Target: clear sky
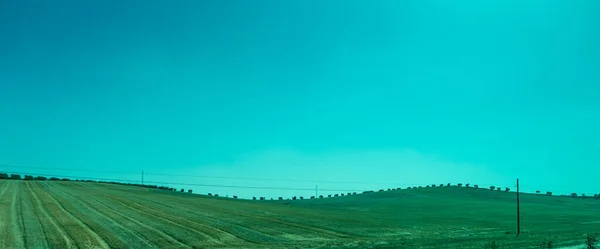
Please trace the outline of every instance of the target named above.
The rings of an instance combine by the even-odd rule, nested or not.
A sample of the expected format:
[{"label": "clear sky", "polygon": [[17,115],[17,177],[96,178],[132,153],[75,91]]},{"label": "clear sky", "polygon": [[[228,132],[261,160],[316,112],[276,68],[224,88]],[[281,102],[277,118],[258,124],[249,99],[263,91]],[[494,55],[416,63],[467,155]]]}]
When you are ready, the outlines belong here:
[{"label": "clear sky", "polygon": [[[501,1],[191,1],[140,1],[51,1],[5,0],[0,3],[0,164],[93,170],[264,178],[298,179],[316,182],[291,182],[147,176],[145,180],[208,184],[302,188],[368,189],[451,182],[476,183],[484,185],[512,186],[518,176],[527,190],[600,193],[600,21],[598,1],[507,0]],[[195,186],[195,191],[244,196],[309,195],[315,191],[262,190]],[[2,171],[139,179],[139,175],[0,167]],[[372,182],[357,184],[324,183],[328,180]]]}]

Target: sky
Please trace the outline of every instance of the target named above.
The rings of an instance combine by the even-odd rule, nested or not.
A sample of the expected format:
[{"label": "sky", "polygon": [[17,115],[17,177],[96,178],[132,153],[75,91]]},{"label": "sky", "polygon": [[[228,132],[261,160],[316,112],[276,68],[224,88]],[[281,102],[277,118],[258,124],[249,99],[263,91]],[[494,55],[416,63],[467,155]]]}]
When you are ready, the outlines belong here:
[{"label": "sky", "polygon": [[[448,183],[465,183],[513,187],[517,177],[526,191],[600,193],[597,181],[600,174],[600,25],[599,1],[518,0],[498,1],[411,1],[156,1],[70,1],[3,0],[0,4],[0,171],[133,180],[139,181],[143,169],[146,182],[169,182],[173,186],[226,195],[271,197],[315,194],[316,184],[321,194]],[[223,177],[229,178],[184,177],[168,174]],[[222,186],[248,186],[268,188],[238,188]]]}]

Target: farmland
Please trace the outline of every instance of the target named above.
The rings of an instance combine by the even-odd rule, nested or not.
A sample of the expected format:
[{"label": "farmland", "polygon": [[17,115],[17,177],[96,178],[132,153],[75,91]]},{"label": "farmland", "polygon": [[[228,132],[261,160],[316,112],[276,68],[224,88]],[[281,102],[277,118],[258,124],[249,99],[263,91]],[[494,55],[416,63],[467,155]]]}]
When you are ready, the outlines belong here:
[{"label": "farmland", "polygon": [[444,187],[399,190],[311,200],[253,201],[175,192],[119,185],[83,182],[0,180],[0,248],[483,248],[486,243],[495,241],[503,248],[540,248],[539,244],[546,239],[552,240],[555,245],[582,245],[585,234],[600,232],[600,199],[556,197],[527,194],[522,195],[522,236],[515,237],[515,193],[470,188]]}]

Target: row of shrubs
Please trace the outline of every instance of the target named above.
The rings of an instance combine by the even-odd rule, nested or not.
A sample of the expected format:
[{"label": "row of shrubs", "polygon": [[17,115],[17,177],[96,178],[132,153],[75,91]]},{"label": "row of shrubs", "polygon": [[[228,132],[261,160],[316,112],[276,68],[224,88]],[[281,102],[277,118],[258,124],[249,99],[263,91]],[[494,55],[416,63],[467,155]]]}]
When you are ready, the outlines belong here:
[{"label": "row of shrubs", "polygon": [[42,176],[36,176],[36,177],[29,175],[25,175],[22,177],[18,174],[12,174],[0,173],[0,179],[4,179],[21,180],[21,179],[26,180],[41,180],[60,181],[69,181],[70,179],[65,178],[61,178],[53,177],[49,178]]},{"label": "row of shrubs", "polygon": [[[493,191],[500,191],[509,192],[511,189],[507,187],[503,188],[499,187],[491,186],[488,188]],[[435,187],[439,186],[440,187],[453,187],[450,183],[446,184],[438,184],[426,185],[425,188]],[[340,194],[336,194],[332,195],[330,194],[326,197],[333,197],[344,196],[344,193]],[[267,198],[263,197],[253,197],[253,200],[267,200]],[[294,200],[298,199],[303,200],[303,197],[298,197],[295,196],[286,200]],[[412,189],[423,188],[423,186],[416,186],[412,187],[408,187],[407,189]],[[388,188],[387,191],[401,190],[401,188]],[[600,194],[594,194],[593,198],[600,199]],[[552,197],[553,193],[548,191],[544,194]],[[366,191],[362,192],[363,194],[372,193],[376,192],[371,190],[372,191]],[[462,187],[463,185],[462,183],[458,183],[455,187]],[[465,184],[464,186],[468,188],[471,187],[471,184]],[[479,189],[479,185],[473,185],[473,188]],[[575,193],[572,193],[571,196],[575,197],[579,196]],[[378,192],[384,192],[384,189],[379,189]],[[276,199],[279,200],[283,200],[283,196]],[[356,192],[352,193],[347,193],[347,195],[356,194]],[[541,191],[536,191],[536,194],[541,194]],[[584,194],[582,194],[581,197],[589,197]],[[324,196],[320,194],[319,198],[324,198]],[[315,196],[311,196],[310,199],[315,199]],[[210,192],[208,196],[213,196]],[[274,200],[273,197],[269,199]],[[238,198],[235,195],[234,198]],[[219,196],[215,194],[214,196]]]},{"label": "row of shrubs", "polygon": [[[154,185],[127,183],[111,181],[107,181],[85,180],[78,180],[80,179],[73,180],[66,178],[62,178],[52,177],[48,178],[43,176],[37,176],[25,175],[22,177],[18,174],[12,174],[0,173],[0,179],[23,180],[54,181],[66,181],[89,182],[111,184],[123,185],[141,187],[156,189],[171,191],[177,191],[177,189],[171,187]],[[181,188],[179,192],[185,192],[185,189]],[[186,192],[192,193],[191,188]]]},{"label": "row of shrubs", "polygon": [[[25,175],[22,177],[18,174],[14,174],[0,173],[0,179],[28,180],[71,181],[70,179],[64,178],[37,176]],[[177,189],[171,187],[154,185],[140,184],[126,183],[111,181],[78,180],[74,180],[76,181],[89,182],[104,183],[133,186],[172,191],[177,191]],[[595,194],[593,196],[587,196],[584,194],[579,195],[576,193],[571,193],[569,196],[573,197],[592,198],[600,199],[600,194]],[[447,187],[453,186],[449,183],[445,184],[438,184],[426,185],[426,188],[439,186],[440,187],[448,186]],[[501,187],[489,186],[490,190],[502,191]],[[334,197],[343,196],[346,194],[343,193],[339,194],[330,194],[326,197]],[[402,188],[387,188],[388,191],[400,190]],[[298,197],[294,196],[290,200],[305,199],[302,197]],[[418,186],[414,187],[409,187],[406,189],[411,189],[422,188],[422,186]],[[265,196],[260,198],[253,197],[253,199],[266,200]],[[376,191],[364,191],[363,194],[369,193],[373,193]],[[345,195],[353,195],[358,194],[355,192],[351,193],[349,192]],[[504,191],[509,193],[510,188],[506,187]],[[463,183],[458,183],[456,187],[462,187]],[[552,192],[546,192],[546,195],[552,196]],[[480,185],[473,185],[474,188],[478,189]],[[535,194],[541,194],[541,191],[537,190]],[[186,192],[182,187],[179,192]],[[318,198],[325,198],[321,194]],[[466,187],[470,187],[470,184],[465,184]],[[311,196],[310,199],[315,199],[315,196]],[[283,200],[283,197],[279,197],[278,200]],[[384,189],[380,189],[379,192],[385,191]],[[192,193],[190,188],[187,192]],[[213,196],[210,192],[208,196]],[[217,198],[219,194],[214,194]],[[232,197],[237,199],[237,195]]]}]

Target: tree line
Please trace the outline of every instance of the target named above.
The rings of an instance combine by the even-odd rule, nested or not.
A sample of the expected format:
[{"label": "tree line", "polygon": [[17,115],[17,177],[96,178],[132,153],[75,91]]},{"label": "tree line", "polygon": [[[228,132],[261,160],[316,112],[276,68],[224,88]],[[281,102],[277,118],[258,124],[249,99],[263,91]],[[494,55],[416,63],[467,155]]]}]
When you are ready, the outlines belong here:
[{"label": "tree line", "polygon": [[[148,188],[164,190],[171,191],[177,191],[177,189],[172,187],[164,186],[143,184],[127,183],[112,181],[83,180],[78,179],[74,180],[66,178],[62,178],[52,177],[48,178],[43,176],[38,176],[24,175],[23,177],[19,174],[14,174],[0,173],[0,179],[17,180],[27,180],[50,181],[65,181],[88,182],[110,184],[123,185]],[[187,191],[183,188],[178,191],[183,192]],[[193,192],[190,188],[187,192],[192,193]]]},{"label": "tree line", "polygon": [[[175,188],[166,186],[143,184],[127,183],[111,181],[79,180],[80,179],[73,180],[65,178],[38,176],[14,174],[0,173],[0,179],[17,180],[57,181],[66,181],[89,182],[121,185],[141,187],[155,189],[170,191],[179,191]],[[314,196],[310,196],[309,199],[319,199],[354,195],[358,192],[349,192],[347,193],[333,194]],[[450,182],[446,184],[436,184],[426,185],[425,188],[440,187],[462,187],[463,183],[459,183],[453,186]],[[588,196],[584,194],[571,193],[570,195],[561,195],[564,196],[569,196],[574,198],[578,197],[583,198],[591,198],[600,199],[600,194],[595,194],[592,196]],[[490,186],[489,189],[493,191],[500,191],[509,192],[511,189],[507,187],[503,188],[494,186]],[[302,196],[292,196],[285,200],[301,200],[306,199]],[[267,200],[267,197],[258,197],[254,196],[252,200]],[[185,190],[182,187],[179,192],[193,193],[192,189]],[[406,189],[414,189],[423,188],[423,186],[415,186],[411,187],[407,187]],[[363,191],[362,194],[376,193],[372,190]],[[401,188],[388,188],[387,191],[391,191],[401,190]],[[220,197],[218,194],[208,193],[208,196]],[[548,191],[544,194],[551,197],[553,193]],[[471,184],[468,183],[463,186],[470,188]],[[473,188],[479,189],[479,185],[473,185]],[[535,194],[543,194],[538,189]],[[378,192],[382,192],[386,191],[385,189],[379,189]],[[277,200],[284,200],[284,197],[278,197]],[[232,197],[236,199],[239,197],[234,194]],[[274,198],[270,198],[270,200],[275,200]]]}]

